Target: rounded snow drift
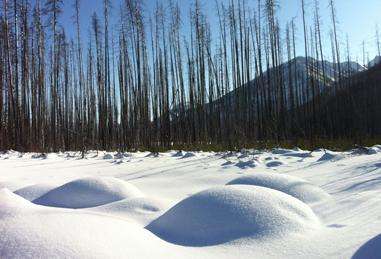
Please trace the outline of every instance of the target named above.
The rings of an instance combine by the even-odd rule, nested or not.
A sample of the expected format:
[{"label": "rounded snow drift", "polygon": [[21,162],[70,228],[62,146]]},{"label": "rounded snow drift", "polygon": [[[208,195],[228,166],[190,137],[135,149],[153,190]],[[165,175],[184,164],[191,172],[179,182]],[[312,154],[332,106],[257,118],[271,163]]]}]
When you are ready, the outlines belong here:
[{"label": "rounded snow drift", "polygon": [[192,152],[189,152],[185,153],[182,157],[183,159],[195,157],[196,155]]},{"label": "rounded snow drift", "polygon": [[9,189],[5,188],[1,188],[0,191],[0,205],[1,203],[0,210],[0,219],[2,219],[6,216],[13,215],[11,216],[18,214],[19,209],[22,208],[26,208],[24,209],[31,207],[33,204],[29,202],[29,201],[18,195],[10,191]]},{"label": "rounded snow drift", "polygon": [[[98,213],[92,213],[85,210],[71,210],[39,206],[28,201],[6,189],[0,189],[0,258],[141,258],[152,258],[152,250],[146,247],[167,247],[164,242],[145,229],[132,222],[114,217],[105,216]],[[156,249],[154,255],[165,259],[169,249]]]},{"label": "rounded snow drift", "polygon": [[116,216],[123,218],[131,219],[145,226],[160,215],[167,209],[171,206],[167,202],[161,201],[163,200],[147,197],[141,197],[137,198],[127,199],[122,200],[96,207],[90,209],[93,211],[99,212]]},{"label": "rounded snow drift", "polygon": [[227,185],[252,185],[264,187],[269,188],[280,191],[287,194],[292,196],[306,203],[311,203],[320,202],[326,200],[331,196],[320,188],[302,179],[296,177],[274,173],[256,173],[249,176],[244,176],[236,179],[228,183]]},{"label": "rounded snow drift", "polygon": [[283,162],[279,161],[271,161],[267,163],[266,166],[269,167],[278,167],[283,165]]},{"label": "rounded snow drift", "polygon": [[267,188],[241,185],[242,186],[226,186],[209,189],[198,193],[183,200],[150,224],[146,228],[161,238],[169,242],[180,245],[191,246],[202,246],[215,245],[247,237],[254,238],[277,237],[297,232],[299,233],[318,228],[319,224],[319,220],[308,206],[297,199],[281,192]]},{"label": "rounded snow drift", "polygon": [[353,256],[352,259],[380,259],[379,255],[381,254],[381,234],[379,235],[374,237],[361,246],[356,252]]},{"label": "rounded snow drift", "polygon": [[141,192],[134,186],[124,181],[110,177],[90,177],[72,181],[50,191],[32,202],[41,205],[68,208],[82,208],[93,207],[128,198],[134,198],[143,196]]},{"label": "rounded snow drift", "polygon": [[24,198],[29,201],[32,201],[38,198],[47,193],[56,187],[55,185],[47,184],[33,184],[35,185],[30,185],[17,190],[14,193]]},{"label": "rounded snow drift", "polygon": [[104,153],[103,159],[105,160],[109,160],[113,159],[113,155],[112,155],[108,153],[106,153],[105,155]]},{"label": "rounded snow drift", "polygon": [[181,150],[179,151],[178,151],[172,154],[172,157],[180,157],[184,156],[184,154]]},{"label": "rounded snow drift", "polygon": [[240,161],[235,164],[235,166],[240,168],[243,169],[247,169],[254,168],[258,166],[258,162],[255,160],[249,160],[247,161]]},{"label": "rounded snow drift", "polygon": [[340,160],[344,158],[345,157],[341,154],[336,154],[328,152],[325,152],[317,161],[317,162],[334,161],[334,162]]}]

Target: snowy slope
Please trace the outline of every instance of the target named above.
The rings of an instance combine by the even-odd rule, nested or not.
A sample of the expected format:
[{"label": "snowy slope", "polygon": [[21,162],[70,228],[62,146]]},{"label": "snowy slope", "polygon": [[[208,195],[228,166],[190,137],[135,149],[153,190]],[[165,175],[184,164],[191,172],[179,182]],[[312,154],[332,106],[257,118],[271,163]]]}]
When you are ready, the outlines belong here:
[{"label": "snowy slope", "polygon": [[241,152],[211,153],[200,152],[178,153],[174,151],[153,156],[148,153],[121,154],[101,152],[90,152],[85,159],[79,159],[80,154],[69,153],[48,154],[47,158],[32,154],[22,154],[12,151],[0,155],[0,258],[217,258],[343,258],[366,259],[381,258],[381,146],[375,146],[367,153],[350,151],[342,153],[332,152],[277,149],[267,151],[245,150]]}]

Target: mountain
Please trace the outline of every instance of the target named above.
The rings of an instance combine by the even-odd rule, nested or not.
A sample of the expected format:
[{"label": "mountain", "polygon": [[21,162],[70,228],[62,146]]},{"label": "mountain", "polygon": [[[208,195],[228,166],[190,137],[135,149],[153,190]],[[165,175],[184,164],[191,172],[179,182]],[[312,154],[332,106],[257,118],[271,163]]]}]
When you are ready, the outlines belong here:
[{"label": "mountain", "polygon": [[376,65],[381,63],[381,56],[376,56],[373,60],[368,63],[368,67],[370,68],[371,67],[377,66]]},{"label": "mountain", "polygon": [[[255,104],[257,96],[265,95],[268,99],[279,95],[281,87],[278,82],[282,82],[283,95],[286,105],[293,98],[299,98],[300,104],[305,103],[312,99],[316,95],[330,88],[339,78],[339,64],[326,61],[322,62],[310,57],[307,59],[308,63],[308,77],[306,76],[307,64],[305,57],[298,57],[273,68],[271,68],[248,83],[230,92],[215,102],[217,103],[226,102],[232,105],[237,97],[244,95],[249,103]],[[341,75],[341,79],[350,77],[357,73],[365,70],[366,68],[355,62],[344,62],[340,63]],[[313,82],[313,87],[306,87],[312,84]]]},{"label": "mountain", "polygon": [[[328,94],[319,99],[324,100],[322,104],[316,108],[316,120],[319,121],[319,128],[316,128],[316,133],[325,134],[328,132],[335,138],[339,136],[346,136],[355,140],[359,144],[363,144],[369,139],[381,139],[381,104],[380,100],[381,96],[381,62],[368,69],[355,74],[351,77],[345,79],[340,83],[346,87],[340,89],[334,94]],[[309,120],[312,122],[315,119],[310,116]],[[318,132],[324,129],[325,132]]]}]

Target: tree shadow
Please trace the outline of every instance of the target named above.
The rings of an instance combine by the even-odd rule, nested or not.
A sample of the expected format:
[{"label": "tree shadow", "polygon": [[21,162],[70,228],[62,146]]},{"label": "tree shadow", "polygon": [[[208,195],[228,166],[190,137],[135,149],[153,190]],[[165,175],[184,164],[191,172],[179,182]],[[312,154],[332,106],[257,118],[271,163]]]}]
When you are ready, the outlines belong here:
[{"label": "tree shadow", "polygon": [[381,234],[379,234],[368,241],[360,247],[352,257],[352,259],[380,259],[381,257]]}]

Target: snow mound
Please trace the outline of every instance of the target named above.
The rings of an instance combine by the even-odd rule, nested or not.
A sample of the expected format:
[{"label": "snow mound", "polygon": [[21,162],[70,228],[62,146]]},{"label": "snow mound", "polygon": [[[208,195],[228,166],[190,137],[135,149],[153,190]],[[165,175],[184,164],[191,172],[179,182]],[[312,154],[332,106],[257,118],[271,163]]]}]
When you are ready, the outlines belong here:
[{"label": "snow mound", "polygon": [[249,153],[245,152],[246,153],[242,153],[238,156],[237,157],[238,159],[242,159],[249,158]]},{"label": "snow mound", "polygon": [[198,193],[183,200],[157,219],[147,226],[147,229],[166,241],[179,245],[192,246],[204,246],[220,244],[242,238],[276,238],[293,233],[302,233],[319,227],[319,220],[308,206],[297,199],[281,192],[266,188],[254,186],[243,186],[226,186],[209,189]]},{"label": "snow mound", "polygon": [[284,162],[278,161],[271,161],[267,163],[266,166],[269,167],[278,167],[284,164],[282,163]]},{"label": "snow mound", "polygon": [[368,153],[366,154],[371,155],[373,155],[378,153],[379,152],[381,151],[376,147],[371,147],[369,148],[368,149]]},{"label": "snow mound", "polygon": [[148,197],[142,197],[138,198],[126,199],[96,207],[90,209],[90,210],[124,218],[133,220],[145,226],[150,222],[159,216],[164,213],[164,211],[170,207],[168,203],[162,200]]},{"label": "snow mound", "polygon": [[118,152],[114,155],[114,159],[122,159],[130,157],[131,156],[127,153],[122,152]]},{"label": "snow mound", "polygon": [[153,258],[152,253],[161,258],[168,258],[164,255],[169,253],[168,245],[148,231],[136,224],[113,217],[109,217],[81,210],[71,210],[38,206],[7,190],[0,190],[0,258],[7,258]]},{"label": "snow mound", "polygon": [[39,198],[33,201],[34,203],[47,206],[70,208],[82,208],[93,207],[128,198],[140,197],[144,195],[134,186],[124,181],[110,177],[90,177],[72,181],[52,190]]},{"label": "snow mound", "polygon": [[179,151],[175,152],[177,153],[172,154],[172,157],[180,157],[184,156],[184,154],[181,150]]},{"label": "snow mound", "polygon": [[9,189],[5,188],[1,188],[0,191],[0,202],[2,210],[5,207],[12,207],[25,206],[26,204],[30,204],[30,202],[18,195],[11,192]]},{"label": "snow mound", "polygon": [[161,155],[160,154],[159,152],[152,152],[148,153],[145,157],[150,158],[157,158]]},{"label": "snow mound", "polygon": [[225,167],[230,166],[234,164],[232,161],[227,161],[225,162],[221,165],[221,166]]},{"label": "snow mound", "polygon": [[44,153],[34,153],[36,154],[32,154],[31,157],[33,159],[47,159],[48,155]]},{"label": "snow mound", "polygon": [[[12,216],[17,215],[20,210],[31,207],[33,204],[28,201],[20,196],[11,192],[11,191],[6,188],[2,188],[1,190],[0,188],[0,220],[2,220],[7,216]],[[1,245],[0,244],[0,249],[1,249]],[[1,250],[0,251],[0,256],[1,254]],[[1,230],[0,233],[2,233]],[[1,238],[3,234],[0,237]]]},{"label": "snow mound", "polygon": [[47,193],[53,189],[57,187],[56,186],[51,184],[33,184],[35,185],[30,185],[17,190],[14,193],[20,196],[29,201],[32,201],[38,198]]},{"label": "snow mound", "polygon": [[353,255],[352,259],[378,259],[380,258],[381,250],[381,234],[377,236],[368,241],[359,248],[357,252]]},{"label": "snow mound", "polygon": [[354,155],[373,155],[378,153],[378,148],[376,147],[358,147],[351,151],[353,152],[350,152]]},{"label": "snow mound", "polygon": [[109,160],[113,159],[113,155],[112,155],[108,153],[104,155],[103,158],[105,160]]},{"label": "snow mound", "polygon": [[184,154],[182,158],[185,158],[183,159],[188,158],[195,157],[196,155],[192,152],[188,152]]},{"label": "snow mound", "polygon": [[241,169],[245,169],[254,168],[258,166],[258,162],[254,160],[249,160],[247,161],[241,161],[237,162],[235,166],[241,168]]},{"label": "snow mound", "polygon": [[122,159],[117,159],[112,162],[114,165],[119,165],[124,163],[125,161]]},{"label": "snow mound", "polygon": [[330,161],[337,161],[343,158],[343,156],[338,154],[334,154],[329,152],[326,152],[325,154],[320,157],[317,161],[319,162]]},{"label": "snow mound", "polygon": [[256,173],[249,176],[244,176],[236,179],[228,183],[227,185],[252,185],[264,187],[274,189],[292,196],[306,203],[312,203],[319,202],[327,200],[330,196],[325,191],[318,187],[302,179],[296,177],[274,173]]},{"label": "snow mound", "polygon": [[280,155],[288,153],[292,151],[292,150],[280,148],[275,148],[271,150],[271,153],[274,154]]}]

